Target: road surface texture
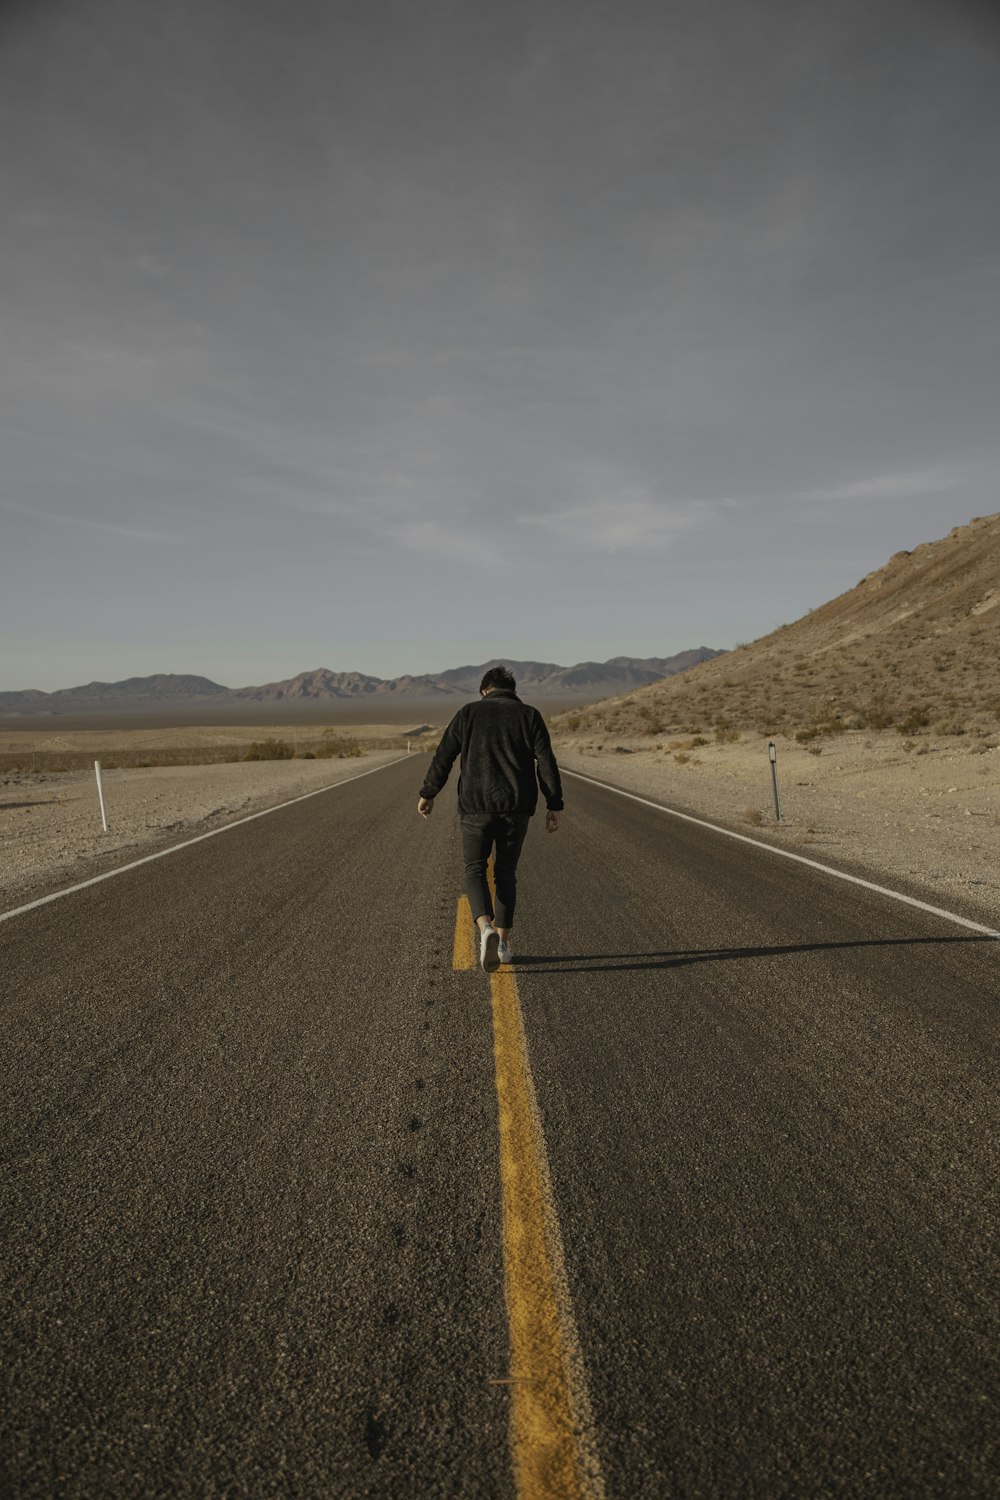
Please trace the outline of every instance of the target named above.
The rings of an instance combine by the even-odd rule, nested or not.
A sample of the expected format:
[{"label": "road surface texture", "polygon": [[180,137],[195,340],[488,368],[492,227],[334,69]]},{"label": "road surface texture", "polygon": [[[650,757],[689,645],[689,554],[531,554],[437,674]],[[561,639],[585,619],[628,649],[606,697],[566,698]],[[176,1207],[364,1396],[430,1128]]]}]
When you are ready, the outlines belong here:
[{"label": "road surface texture", "polygon": [[[427,824],[415,812],[424,761],[413,758],[0,923],[3,988],[3,1342],[0,1493],[19,1497],[530,1497],[550,1493],[640,1497],[977,1497],[997,1492],[996,1021],[1000,943],[571,778],[562,828],[548,837],[536,818],[522,860],[516,962],[508,988],[458,963],[459,840],[450,787]],[[561,1332],[574,1341],[585,1387],[570,1415],[594,1462],[570,1480],[532,1469],[510,1432],[519,1387],[510,1346],[517,1290],[502,1157],[493,1025],[501,990],[522,1016],[541,1140],[539,1179],[565,1271]]]}]

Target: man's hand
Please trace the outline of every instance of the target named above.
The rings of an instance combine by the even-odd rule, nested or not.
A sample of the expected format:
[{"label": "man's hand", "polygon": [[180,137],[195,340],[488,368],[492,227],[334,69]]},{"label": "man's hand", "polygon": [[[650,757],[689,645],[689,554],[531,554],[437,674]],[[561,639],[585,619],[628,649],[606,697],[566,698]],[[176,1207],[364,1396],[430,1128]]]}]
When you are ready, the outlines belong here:
[{"label": "man's hand", "polygon": [[434,804],[433,799],[420,797],[418,801],[418,811],[419,815],[426,819],[430,817],[433,811]]},{"label": "man's hand", "polygon": [[558,830],[560,813],[551,810],[547,810],[545,818],[545,832],[550,833]]}]

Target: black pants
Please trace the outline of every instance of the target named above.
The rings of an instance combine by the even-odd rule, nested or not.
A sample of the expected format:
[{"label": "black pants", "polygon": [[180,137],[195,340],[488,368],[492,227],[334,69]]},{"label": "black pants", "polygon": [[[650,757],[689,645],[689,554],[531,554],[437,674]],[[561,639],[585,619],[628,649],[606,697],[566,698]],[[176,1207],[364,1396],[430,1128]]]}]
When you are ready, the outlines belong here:
[{"label": "black pants", "polygon": [[467,892],[473,919],[483,914],[494,920],[494,910],[486,874],[487,862],[495,844],[494,876],[496,895],[496,926],[506,929],[512,927],[516,900],[516,868],[530,820],[529,814],[475,814],[460,817]]}]

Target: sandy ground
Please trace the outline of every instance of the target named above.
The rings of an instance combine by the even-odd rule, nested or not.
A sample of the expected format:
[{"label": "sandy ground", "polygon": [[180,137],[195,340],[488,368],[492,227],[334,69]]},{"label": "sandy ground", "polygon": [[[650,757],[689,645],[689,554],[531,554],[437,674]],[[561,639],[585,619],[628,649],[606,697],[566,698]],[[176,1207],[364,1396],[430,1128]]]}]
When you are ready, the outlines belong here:
[{"label": "sandy ground", "polygon": [[[1000,926],[1000,749],[993,740],[919,738],[905,742],[892,730],[882,735],[850,733],[823,742],[817,755],[793,741],[777,740],[782,822],[775,824],[766,741],[745,739],[737,744],[692,746],[689,740],[623,740],[624,753],[608,740],[601,751],[591,742],[563,740],[556,747],[562,765],[820,860],[849,868]],[[107,771],[105,777],[110,832],[103,834],[93,772],[0,773],[0,901],[4,909],[107,868],[392,760],[399,750],[378,750],[345,760],[256,762]],[[567,779],[567,804],[572,817],[572,781]]]},{"label": "sandy ground", "polygon": [[[868,875],[879,884],[893,885],[939,906],[973,915],[990,925],[1000,926],[1000,749],[994,740],[919,738],[906,743],[892,730],[882,735],[851,733],[824,740],[817,755],[793,741],[776,740],[782,822],[775,823],[767,740],[744,740],[738,744],[691,747],[688,740],[661,741],[651,749],[648,740],[625,740],[625,754],[608,741],[602,751],[566,740],[556,747],[561,765],[822,861]],[[566,791],[571,806],[572,780]]]},{"label": "sandy ground", "polygon": [[105,771],[104,782],[109,832],[103,833],[94,771],[0,774],[0,905],[6,910],[21,902],[232,821],[239,817],[345,779],[398,758],[399,748],[342,759],[239,762],[210,766],[159,767]]}]

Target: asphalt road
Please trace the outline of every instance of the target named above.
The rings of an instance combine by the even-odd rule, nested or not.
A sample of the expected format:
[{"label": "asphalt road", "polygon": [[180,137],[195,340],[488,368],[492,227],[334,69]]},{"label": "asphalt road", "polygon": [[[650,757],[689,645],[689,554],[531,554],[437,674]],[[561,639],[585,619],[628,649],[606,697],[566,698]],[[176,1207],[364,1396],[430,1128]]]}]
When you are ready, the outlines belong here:
[{"label": "asphalt road", "polygon": [[[460,846],[450,789],[427,824],[414,813],[424,759],[392,767],[0,924],[3,1032],[1,1494],[16,1496],[514,1497],[508,1444],[508,1357],[490,989],[486,976],[451,969]],[[607,1497],[971,1497],[997,1495],[997,1013],[1000,943],[568,778],[564,826],[547,838],[536,819],[522,859],[515,972]]]}]

